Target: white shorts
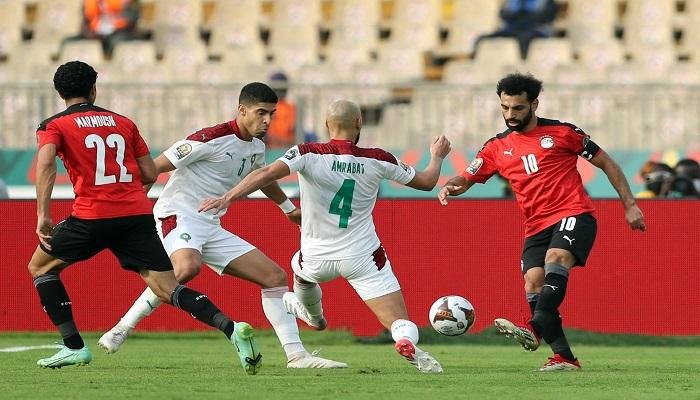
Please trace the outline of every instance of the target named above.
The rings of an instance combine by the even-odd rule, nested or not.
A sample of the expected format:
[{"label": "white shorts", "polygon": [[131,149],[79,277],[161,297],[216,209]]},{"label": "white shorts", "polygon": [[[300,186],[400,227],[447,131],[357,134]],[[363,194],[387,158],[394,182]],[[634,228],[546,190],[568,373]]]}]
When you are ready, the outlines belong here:
[{"label": "white shorts", "polygon": [[194,249],[200,252],[203,262],[221,276],[226,266],[232,261],[256,248],[241,238],[222,228],[220,224],[206,221],[199,218],[185,215],[171,215],[166,217],[155,217],[158,234],[166,252],[170,256],[179,249],[188,248]]},{"label": "white shorts", "polygon": [[302,258],[301,266],[299,262],[300,251],[294,255],[291,262],[294,273],[303,280],[316,283],[326,282],[341,276],[345,278],[353,287],[362,300],[368,300],[392,293],[400,290],[400,285],[392,270],[391,265],[382,247],[371,254],[354,258],[341,260],[306,260]]}]

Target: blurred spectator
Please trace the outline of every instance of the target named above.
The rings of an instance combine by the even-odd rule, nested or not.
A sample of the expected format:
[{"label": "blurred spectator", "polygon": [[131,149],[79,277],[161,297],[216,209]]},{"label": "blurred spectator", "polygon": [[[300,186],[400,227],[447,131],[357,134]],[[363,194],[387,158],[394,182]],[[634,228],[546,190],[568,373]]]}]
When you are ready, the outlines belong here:
[{"label": "blurred spectator", "polygon": [[9,197],[7,187],[4,181],[0,177],[0,199],[8,199]]},{"label": "blurred spectator", "polygon": [[700,193],[700,164],[696,160],[685,158],[687,159],[682,159],[676,164],[675,169],[675,175],[680,178],[685,178],[692,182],[696,192]]},{"label": "blurred spectator", "polygon": [[83,5],[84,25],[82,38],[93,39],[97,38],[102,41],[105,53],[109,58],[117,42],[136,38],[135,29],[140,13],[140,6],[137,0],[84,0]]},{"label": "blurred spectator", "polygon": [[296,105],[287,99],[287,95],[289,83],[286,75],[280,71],[271,75],[269,79],[269,86],[274,90],[278,97],[278,101],[275,113],[266,136],[266,142],[269,148],[288,148],[293,145],[297,144],[297,112]]},{"label": "blurred spectator", "polygon": [[675,177],[672,182],[668,191],[667,192],[665,197],[670,198],[698,198],[698,192],[695,187],[692,181],[686,178],[682,177]]},{"label": "blurred spectator", "polygon": [[[646,184],[648,180],[648,175],[653,169],[657,162],[651,160],[647,160],[639,169],[638,173],[642,181]],[[652,191],[645,187],[643,191],[639,192],[634,196],[637,198],[651,198],[656,197],[656,194]]]},{"label": "blurred spectator", "polygon": [[645,187],[651,193],[649,197],[652,198],[667,197],[668,194],[672,187],[673,182],[675,178],[674,171],[670,166],[664,163],[655,163],[650,172],[645,176]]},{"label": "blurred spectator", "polygon": [[500,10],[500,17],[502,21],[502,28],[490,34],[480,36],[477,40],[475,46],[478,52],[478,43],[483,39],[499,37],[509,37],[516,38],[519,43],[522,58],[526,59],[530,42],[536,38],[542,38],[551,37],[553,33],[553,29],[552,24],[556,16],[558,6],[554,0],[506,0]]}]

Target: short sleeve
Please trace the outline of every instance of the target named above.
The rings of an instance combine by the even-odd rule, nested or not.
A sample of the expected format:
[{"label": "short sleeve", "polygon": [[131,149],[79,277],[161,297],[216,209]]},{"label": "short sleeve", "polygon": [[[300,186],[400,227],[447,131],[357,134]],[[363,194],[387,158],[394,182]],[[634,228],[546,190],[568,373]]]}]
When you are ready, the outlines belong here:
[{"label": "short sleeve", "polygon": [[206,143],[195,141],[184,139],[186,140],[181,140],[175,143],[169,148],[162,153],[166,156],[177,169],[187,165],[205,158],[212,154],[213,150],[211,146]]},{"label": "short sleeve", "polygon": [[415,176],[416,172],[414,167],[404,163],[392,154],[388,153],[389,156],[396,160],[396,163],[391,163],[385,162],[385,178],[392,180],[405,185],[411,181]]},{"label": "short sleeve", "polygon": [[571,130],[567,132],[566,138],[567,148],[571,150],[571,152],[580,156],[590,161],[598,152],[600,148],[596,143],[591,140],[589,135],[585,133],[582,129],[572,124],[566,124]]},{"label": "short sleeve", "polygon": [[36,132],[38,145],[36,146],[39,148],[46,144],[51,143],[56,145],[57,150],[61,150],[62,138],[60,131],[56,128],[55,124],[50,123],[46,125],[40,125]]},{"label": "short sleeve", "polygon": [[134,152],[135,157],[138,158],[148,155],[150,155],[150,151],[145,141],[141,135],[137,127],[134,124],[133,128]]},{"label": "short sleeve", "polygon": [[485,144],[462,174],[461,176],[473,182],[480,183],[484,183],[499,170],[496,162],[496,158],[493,155],[493,149],[495,145],[493,140],[491,140]]},{"label": "short sleeve", "polygon": [[284,162],[289,168],[291,172],[297,172],[303,169],[305,165],[305,158],[301,154],[298,145],[295,145],[287,150],[284,155],[277,160]]}]

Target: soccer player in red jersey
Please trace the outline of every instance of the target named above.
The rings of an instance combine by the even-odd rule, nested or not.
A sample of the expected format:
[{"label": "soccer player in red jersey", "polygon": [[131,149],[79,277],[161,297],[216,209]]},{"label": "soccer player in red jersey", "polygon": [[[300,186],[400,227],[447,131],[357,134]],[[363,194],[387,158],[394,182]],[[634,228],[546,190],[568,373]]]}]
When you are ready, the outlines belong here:
[{"label": "soccer player in red jersey", "polygon": [[[54,368],[70,365],[85,365],[91,361],[92,355],[83,340],[73,319],[70,299],[59,277],[60,272],[72,263],[88,259],[104,249],[109,249],[119,260],[122,268],[138,272],[160,300],[184,310],[203,322],[222,331],[237,349],[244,369],[250,374],[256,373],[261,357],[253,338],[253,329],[245,322],[235,323],[225,315],[204,295],[177,283],[171,263],[157,235],[151,205],[142,186],[153,183],[156,177],[156,169],[148,148],[134,123],[125,117],[95,105],[97,72],[90,66],[78,60],[59,66],[54,76],[54,86],[66,105],[67,109],[43,121],[37,130],[38,146],[36,181],[37,201],[37,233],[40,242],[29,263],[28,267],[44,309],[63,337],[64,346],[53,356],[38,360],[38,366]],[[56,155],[64,162],[74,188],[75,196],[72,213],[66,220],[54,225],[50,215],[50,200],[56,174]]]},{"label": "soccer player in red jersey", "polygon": [[543,83],[530,75],[513,73],[498,81],[497,91],[507,129],[486,142],[464,173],[449,179],[437,196],[442,205],[447,205],[447,196],[456,196],[466,192],[474,183],[483,183],[497,173],[509,182],[525,218],[525,239],[521,261],[526,295],[533,317],[522,327],[502,318],[494,320],[499,332],[513,337],[527,350],[535,351],[543,338],[555,353],[539,371],[580,370],[580,364],[573,354],[564,334],[558,308],[564,298],[570,269],[575,266],[584,266],[595,239],[597,228],[593,204],[586,192],[577,168],[578,156],[583,157],[604,172],[622,200],[626,221],[633,230],[645,231],[644,217],[633,196],[626,178],[617,163],[579,128],[569,123],[536,117],[538,98]]}]

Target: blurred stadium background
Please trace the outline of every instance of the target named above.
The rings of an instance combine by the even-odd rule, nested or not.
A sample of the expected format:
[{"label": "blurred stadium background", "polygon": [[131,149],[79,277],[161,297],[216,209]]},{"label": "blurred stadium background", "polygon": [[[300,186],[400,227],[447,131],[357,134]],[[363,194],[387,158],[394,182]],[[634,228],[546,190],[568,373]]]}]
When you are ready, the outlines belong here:
[{"label": "blurred stadium background", "polygon": [[[289,78],[289,97],[298,107],[297,139],[327,139],[323,124],[325,105],[342,96],[360,102],[366,119],[361,144],[389,149],[408,163],[425,163],[427,145],[434,134],[448,134],[454,149],[442,173],[446,178],[462,170],[482,143],[504,128],[495,93],[495,82],[509,71],[529,71],[546,82],[538,115],[576,123],[620,162],[636,193],[644,187],[637,171],[648,158],[674,165],[680,158],[700,159],[700,0],[559,0],[553,37],[533,41],[526,59],[521,58],[515,38],[488,39],[475,46],[475,38],[498,29],[501,0],[140,0],[139,39],[119,42],[108,57],[97,40],[64,40],[79,34],[82,22],[82,0],[0,0],[0,176],[9,185],[11,198],[32,197],[36,123],[65,108],[50,84],[56,66],[76,58],[92,64],[99,73],[97,104],[133,118],[155,153],[199,128],[233,118],[240,86],[253,80],[266,81],[273,72],[283,71]],[[696,293],[700,263],[696,255],[698,204],[686,200],[662,201],[642,209],[660,213],[648,216],[656,223],[640,245],[623,224],[619,203],[606,204],[601,215],[625,240],[602,229],[596,264],[591,268],[612,279],[597,291],[594,283],[569,305],[602,319],[607,302],[587,310],[589,298],[602,292],[616,298],[620,307],[635,306],[636,313],[600,326],[583,323],[578,327],[623,333],[700,334],[700,302]],[[387,199],[382,203],[381,227],[397,261],[400,280],[411,288],[410,309],[425,324],[424,314],[440,288],[410,283],[419,276],[449,267],[449,289],[470,299],[478,308],[493,301],[493,287],[484,286],[490,266],[510,272],[497,289],[510,299],[479,315],[482,323],[522,296],[517,270],[521,232],[511,228],[521,222],[513,204],[497,200],[475,209],[493,216],[507,208],[509,216],[497,231],[485,236],[482,226],[469,221],[472,206],[460,205],[453,213],[426,206],[435,214],[424,219],[465,217],[464,224],[448,228],[445,240],[427,247],[422,254],[434,254],[435,260],[402,253],[426,236],[406,238],[392,228],[419,206]],[[5,320],[11,329],[52,329],[40,310],[23,267],[35,242],[32,202],[18,201],[1,204],[14,229],[3,231],[3,255],[16,254],[11,276],[0,289],[23,301],[5,309],[14,316]],[[275,210],[245,202],[265,214],[250,226],[229,218],[228,223],[286,268],[299,234],[285,226],[280,237],[273,228],[260,233],[260,225],[283,223]],[[97,290],[110,303],[112,294],[126,289],[114,286],[109,276],[118,269],[113,260],[101,257],[95,270]],[[585,162],[579,164],[588,190],[594,197],[616,197],[606,178]],[[142,289],[138,279],[130,276],[128,296],[93,323],[84,323],[92,329],[105,329]],[[645,330],[623,318],[647,321],[647,311],[681,310],[689,318],[667,321]],[[472,197],[501,197],[502,183],[495,179],[470,193]],[[339,318],[352,309],[356,319],[373,321],[355,298],[337,309]],[[423,194],[387,184],[380,190],[382,198],[413,197]],[[635,276],[622,293],[615,288],[623,275],[608,269],[628,267]],[[242,283],[252,311],[260,321],[257,289]],[[672,293],[680,275],[687,288],[680,295],[658,304],[660,293]],[[469,256],[451,255],[448,264],[438,258],[475,240]],[[218,294],[231,292],[231,283],[206,277],[201,284],[216,285]],[[496,264],[485,250],[495,243],[508,243]],[[68,177],[58,174],[58,196],[70,196]],[[150,328],[165,329],[173,320],[157,318]],[[85,287],[75,293],[88,301],[95,293]],[[29,306],[41,320],[22,319]],[[469,284],[460,286],[463,268],[469,268]],[[685,267],[681,272],[666,269],[665,261]],[[664,283],[659,287],[646,282],[652,275]],[[341,294],[353,297],[346,286],[335,284]],[[84,309],[80,318],[93,319],[92,309]],[[432,238],[444,232],[425,225]],[[293,179],[283,182],[287,189],[296,187]],[[272,149],[270,160],[284,150]],[[607,264],[612,253],[617,265]],[[376,323],[361,332],[377,330]]]}]

